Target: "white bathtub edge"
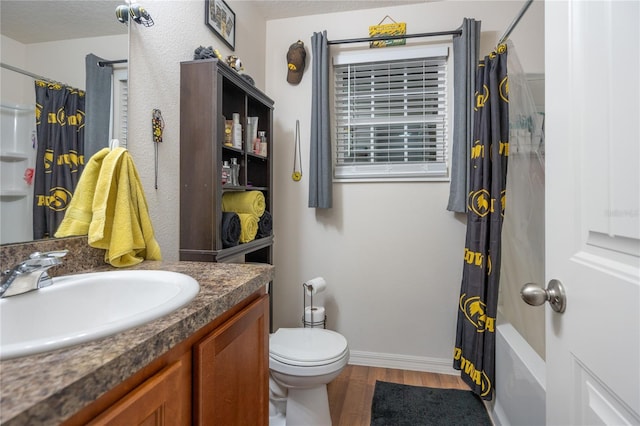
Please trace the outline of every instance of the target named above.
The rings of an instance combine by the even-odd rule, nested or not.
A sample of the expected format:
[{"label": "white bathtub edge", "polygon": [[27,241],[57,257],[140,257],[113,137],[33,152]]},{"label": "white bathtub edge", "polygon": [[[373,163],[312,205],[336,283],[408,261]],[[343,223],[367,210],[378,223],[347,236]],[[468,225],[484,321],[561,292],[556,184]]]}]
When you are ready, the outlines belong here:
[{"label": "white bathtub edge", "polygon": [[[533,376],[542,388],[542,389],[546,391],[546,370],[545,361],[532,349],[525,352],[517,352],[517,354],[520,359],[528,368],[531,372]],[[515,347],[519,348],[531,346],[526,341],[512,325],[507,323],[497,325],[498,331],[503,337],[510,347]]]},{"label": "white bathtub edge", "polygon": [[496,426],[525,425],[545,425],[546,413],[546,379],[545,363],[542,359],[510,323],[502,323],[497,326],[496,333],[496,387],[495,398],[488,406],[491,417]]}]

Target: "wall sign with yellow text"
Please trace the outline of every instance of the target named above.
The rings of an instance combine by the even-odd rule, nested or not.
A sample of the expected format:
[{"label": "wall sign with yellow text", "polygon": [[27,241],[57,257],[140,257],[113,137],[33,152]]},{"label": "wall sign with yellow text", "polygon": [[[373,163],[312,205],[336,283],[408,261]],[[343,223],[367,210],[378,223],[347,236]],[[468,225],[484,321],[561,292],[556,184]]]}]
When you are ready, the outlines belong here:
[{"label": "wall sign with yellow text", "polygon": [[[406,35],[406,22],[398,23],[387,15],[380,21],[378,25],[369,26],[369,35],[371,38],[391,36]],[[400,39],[382,40],[370,41],[370,48],[374,48],[391,46],[402,45],[406,45],[406,38]],[[387,19],[393,21],[392,23],[382,24]]]},{"label": "wall sign with yellow text", "polygon": [[[393,18],[388,15],[383,18],[378,25],[369,25],[369,37],[374,38],[378,37],[383,38],[389,36],[398,36],[407,34],[407,24],[404,22],[397,22],[393,20]],[[407,38],[399,38],[401,39],[383,40],[377,40],[369,43],[369,47],[401,46],[407,43]],[[387,24],[382,24],[387,18],[394,22]]]}]

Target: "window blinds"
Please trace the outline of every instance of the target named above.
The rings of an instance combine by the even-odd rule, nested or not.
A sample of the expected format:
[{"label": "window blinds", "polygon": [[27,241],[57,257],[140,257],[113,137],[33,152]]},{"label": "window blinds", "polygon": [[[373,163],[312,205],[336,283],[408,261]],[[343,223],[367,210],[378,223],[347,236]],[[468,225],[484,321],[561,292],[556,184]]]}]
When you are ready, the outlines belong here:
[{"label": "window blinds", "polygon": [[336,128],[336,157],[335,178],[423,177],[442,177],[447,175],[447,56],[440,54],[439,56],[366,62],[362,60],[350,64],[348,59],[334,62],[334,89]]}]

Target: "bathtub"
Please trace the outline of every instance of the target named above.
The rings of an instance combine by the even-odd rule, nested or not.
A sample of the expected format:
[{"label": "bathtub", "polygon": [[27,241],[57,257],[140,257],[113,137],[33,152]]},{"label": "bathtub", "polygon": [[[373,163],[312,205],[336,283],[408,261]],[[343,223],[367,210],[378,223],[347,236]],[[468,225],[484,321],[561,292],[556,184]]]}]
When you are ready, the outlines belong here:
[{"label": "bathtub", "polygon": [[545,424],[546,408],[545,364],[541,357],[537,354],[511,324],[505,323],[497,325],[496,332],[496,364],[495,379],[496,385],[495,398],[488,407],[495,425],[532,426]]}]

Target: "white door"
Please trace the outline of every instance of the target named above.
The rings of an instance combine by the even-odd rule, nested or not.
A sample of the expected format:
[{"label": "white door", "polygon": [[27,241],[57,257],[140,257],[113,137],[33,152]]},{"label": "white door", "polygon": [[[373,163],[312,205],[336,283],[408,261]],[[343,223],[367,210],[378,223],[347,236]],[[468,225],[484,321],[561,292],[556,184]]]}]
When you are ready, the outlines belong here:
[{"label": "white door", "polygon": [[546,129],[546,280],[559,279],[565,287],[567,304],[565,314],[555,313],[547,303],[546,311],[547,423],[559,425],[624,424],[640,424],[640,65],[640,1],[560,1],[546,0],[545,5]]}]

